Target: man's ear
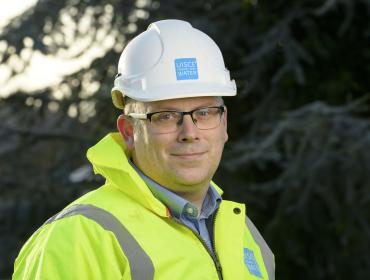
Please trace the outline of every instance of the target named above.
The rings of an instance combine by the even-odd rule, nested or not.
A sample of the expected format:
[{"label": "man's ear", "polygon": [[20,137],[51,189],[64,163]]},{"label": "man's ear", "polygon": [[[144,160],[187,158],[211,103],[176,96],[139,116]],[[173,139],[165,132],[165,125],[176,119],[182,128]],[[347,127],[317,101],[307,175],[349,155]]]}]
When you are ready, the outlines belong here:
[{"label": "man's ear", "polygon": [[132,122],[129,117],[122,115],[120,115],[117,120],[117,127],[125,142],[128,149],[131,151],[134,149],[134,128]]}]

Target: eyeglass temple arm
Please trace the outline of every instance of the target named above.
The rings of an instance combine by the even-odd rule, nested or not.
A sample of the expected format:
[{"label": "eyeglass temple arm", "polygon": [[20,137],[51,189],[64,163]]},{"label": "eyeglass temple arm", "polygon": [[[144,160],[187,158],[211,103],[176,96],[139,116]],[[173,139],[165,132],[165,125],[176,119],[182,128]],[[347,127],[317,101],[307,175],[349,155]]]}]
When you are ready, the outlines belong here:
[{"label": "eyeglass temple arm", "polygon": [[140,119],[147,119],[147,114],[141,113],[129,113],[128,116],[133,118]]}]

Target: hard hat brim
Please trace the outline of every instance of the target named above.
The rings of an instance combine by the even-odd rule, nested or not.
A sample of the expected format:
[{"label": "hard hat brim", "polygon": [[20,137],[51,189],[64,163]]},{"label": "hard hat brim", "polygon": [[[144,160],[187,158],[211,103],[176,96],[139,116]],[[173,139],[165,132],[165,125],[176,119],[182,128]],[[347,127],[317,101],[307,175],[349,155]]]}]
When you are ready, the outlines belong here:
[{"label": "hard hat brim", "polygon": [[122,109],[124,108],[124,95],[135,100],[143,102],[150,102],[164,100],[174,99],[195,97],[210,96],[235,96],[237,92],[236,87],[235,81],[233,80],[228,83],[223,85],[211,83],[197,83],[196,92],[194,89],[194,85],[190,83],[188,84],[185,83],[180,86],[171,84],[171,85],[162,86],[157,88],[151,88],[150,91],[142,90],[130,90],[130,88],[123,89],[117,86],[112,89],[112,99],[113,103],[117,108]]}]

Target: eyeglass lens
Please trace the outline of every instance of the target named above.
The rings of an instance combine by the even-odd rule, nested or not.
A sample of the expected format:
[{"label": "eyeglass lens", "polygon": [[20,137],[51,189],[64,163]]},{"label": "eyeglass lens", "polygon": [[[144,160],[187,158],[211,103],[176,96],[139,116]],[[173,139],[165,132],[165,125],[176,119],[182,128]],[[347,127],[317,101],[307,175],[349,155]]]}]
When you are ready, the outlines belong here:
[{"label": "eyeglass lens", "polygon": [[194,124],[200,129],[204,130],[216,128],[220,124],[221,120],[221,116],[223,112],[223,107],[204,107],[206,108],[201,108],[188,112],[165,111],[153,113],[151,116],[150,121],[154,129],[160,132],[173,132],[177,130],[182,123],[185,115],[190,115]]}]

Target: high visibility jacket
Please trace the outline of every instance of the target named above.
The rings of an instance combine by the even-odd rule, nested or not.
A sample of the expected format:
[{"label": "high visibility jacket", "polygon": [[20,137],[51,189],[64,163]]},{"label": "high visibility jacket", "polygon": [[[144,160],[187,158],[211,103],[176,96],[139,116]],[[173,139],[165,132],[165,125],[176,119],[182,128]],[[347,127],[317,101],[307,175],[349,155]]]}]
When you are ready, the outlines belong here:
[{"label": "high visibility jacket", "polygon": [[[88,151],[87,155],[94,167],[95,172],[107,178],[105,185],[83,196],[72,203],[59,213],[51,218],[33,234],[23,247],[15,263],[14,279],[120,279],[147,280],[152,279],[169,280],[180,279],[184,280],[215,279],[233,280],[242,279],[254,280],[267,279],[274,280],[274,260],[273,255],[261,236],[245,214],[245,205],[223,200],[213,220],[210,228],[216,254],[212,254],[197,233],[180,223],[171,216],[165,205],[155,198],[144,182],[128,162],[123,140],[119,134],[109,134]],[[214,185],[221,194],[222,191]]]}]

